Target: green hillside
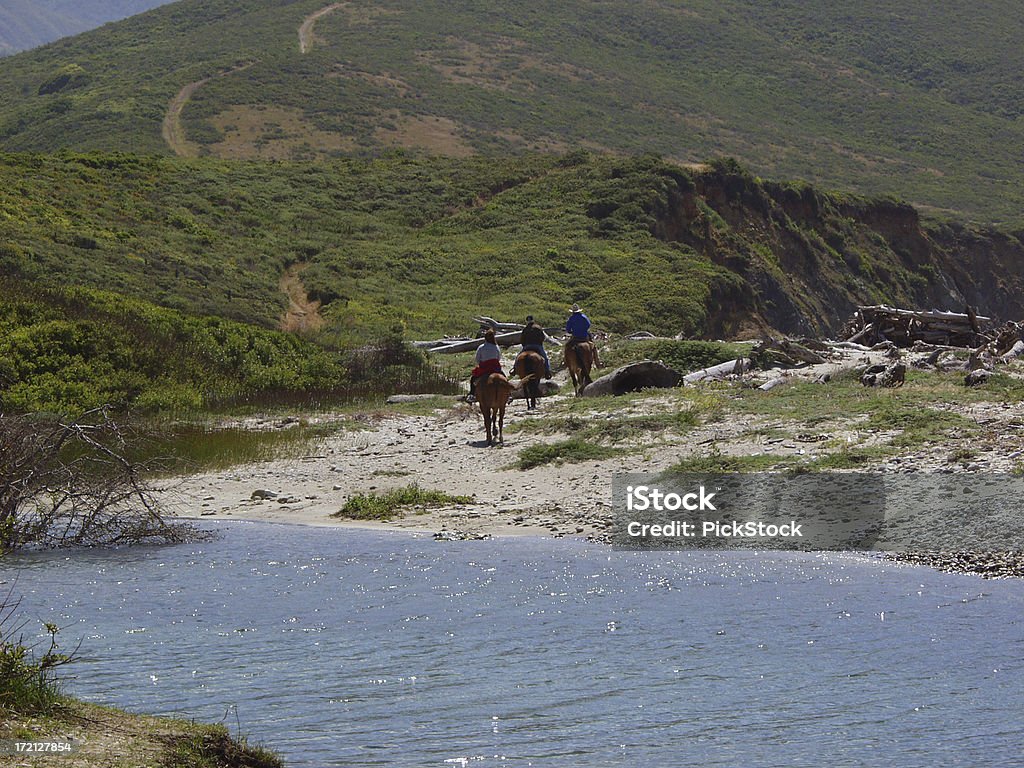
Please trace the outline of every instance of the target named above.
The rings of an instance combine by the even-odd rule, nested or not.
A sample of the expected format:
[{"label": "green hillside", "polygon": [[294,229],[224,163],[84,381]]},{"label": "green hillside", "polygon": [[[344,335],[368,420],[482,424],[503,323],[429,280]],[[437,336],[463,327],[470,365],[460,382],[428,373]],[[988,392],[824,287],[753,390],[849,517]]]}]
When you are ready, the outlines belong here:
[{"label": "green hillside", "polygon": [[604,326],[623,331],[637,324],[698,334],[708,326],[708,303],[712,292],[742,285],[740,277],[689,249],[663,242],[649,232],[650,218],[640,205],[664,192],[665,174],[687,175],[653,160],[623,161],[590,156],[446,159],[397,155],[375,160],[340,160],[329,163],[250,163],[127,156],[65,155],[0,155],[0,267],[59,285],[81,284],[143,298],[180,310],[276,328],[287,304],[278,282],[288,265],[303,264],[302,280],[312,297],[323,301],[327,324],[321,339],[344,346],[359,345],[400,325],[412,337],[474,330],[469,318],[476,312],[514,316],[532,312],[557,319],[575,299],[600,304]]},{"label": "green hillside", "polygon": [[703,162],[707,157],[734,156],[763,177],[796,178],[867,194],[894,194],[927,210],[944,210],[979,221],[1018,221],[1024,198],[1024,125],[1018,115],[1024,100],[1021,39],[1024,19],[1009,0],[993,0],[962,7],[912,0],[895,9],[890,4],[737,0],[677,2],[571,2],[545,5],[517,2],[450,3],[433,0],[352,0],[316,20],[308,52],[300,52],[298,27],[327,0],[188,0],[0,62],[0,148],[11,150],[97,149],[171,153],[162,133],[172,100],[190,83],[202,83],[179,101],[168,122],[171,141],[181,154],[278,159],[371,155],[399,145],[455,156],[588,147],[617,153],[655,152],[679,162]]},{"label": "green hillside", "polygon": [[95,154],[0,155],[0,270],[58,288],[81,285],[132,296],[192,314],[215,315],[268,328],[279,327],[287,305],[280,279],[291,267],[312,299],[320,301],[325,324],[314,337],[333,346],[350,347],[400,329],[408,339],[471,331],[473,313],[507,318],[535,314],[547,324],[558,323],[571,302],[585,303],[602,329],[619,333],[643,329],[665,334],[722,335],[761,323],[781,330],[824,332],[837,329],[857,302],[874,301],[955,306],[969,301],[985,312],[1006,316],[1024,311],[1020,243],[1017,236],[921,222],[915,209],[899,202],[825,193],[805,185],[762,181],[729,160],[699,172],[649,156],[619,158],[585,153],[444,159],[401,152],[373,160],[343,159],[329,162],[255,163]]},{"label": "green hillside", "polygon": [[[107,401],[153,408],[205,406],[316,392],[341,392],[368,374],[382,387],[394,386],[402,376],[425,382],[420,362],[399,352],[372,359],[346,353],[387,338],[428,338],[474,331],[473,314],[512,319],[534,313],[545,325],[559,325],[571,303],[582,302],[600,330],[718,338],[778,331],[821,334],[835,331],[859,302],[962,309],[966,303],[1000,319],[1024,316],[1024,246],[1017,234],[922,222],[914,208],[890,199],[873,200],[816,190],[806,184],[765,182],[729,160],[699,171],[650,156],[622,158],[586,153],[447,159],[402,152],[375,159],[268,163],[109,154],[0,155],[0,388],[0,408],[37,410]],[[323,325],[306,328],[302,339],[288,333],[288,287],[320,305],[312,310]],[[411,368],[384,373],[385,361]]]}]

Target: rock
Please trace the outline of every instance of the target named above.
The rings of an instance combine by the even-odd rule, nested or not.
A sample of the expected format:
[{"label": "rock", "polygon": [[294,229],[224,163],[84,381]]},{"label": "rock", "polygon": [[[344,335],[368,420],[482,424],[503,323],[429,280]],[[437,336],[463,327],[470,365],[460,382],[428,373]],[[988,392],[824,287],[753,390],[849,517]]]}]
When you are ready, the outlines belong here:
[{"label": "rock", "polygon": [[434,533],[433,538],[437,541],[454,541],[477,540],[487,540],[492,537],[488,534],[480,534],[458,530],[443,530],[438,532]]},{"label": "rock", "polygon": [[986,383],[993,374],[992,371],[981,368],[979,368],[968,373],[965,377],[964,384],[969,387]]},{"label": "rock", "polygon": [[582,393],[584,397],[608,395],[618,395],[650,388],[671,388],[676,386],[683,380],[681,374],[658,361],[645,360],[621,367],[586,386]]},{"label": "rock", "polygon": [[299,497],[291,495],[284,495],[277,498],[277,503],[282,504],[293,504],[301,502],[301,500]]},{"label": "rock", "polygon": [[870,366],[863,373],[860,380],[863,386],[900,387],[905,383],[906,365],[901,361],[887,366],[878,364]]},{"label": "rock", "polygon": [[266,489],[257,489],[252,492],[250,499],[255,500],[260,499],[258,500],[274,499],[279,496],[278,492]]},{"label": "rock", "polygon": [[1018,340],[1011,348],[1011,349],[999,357],[1000,361],[1006,363],[1024,355],[1024,341]]}]

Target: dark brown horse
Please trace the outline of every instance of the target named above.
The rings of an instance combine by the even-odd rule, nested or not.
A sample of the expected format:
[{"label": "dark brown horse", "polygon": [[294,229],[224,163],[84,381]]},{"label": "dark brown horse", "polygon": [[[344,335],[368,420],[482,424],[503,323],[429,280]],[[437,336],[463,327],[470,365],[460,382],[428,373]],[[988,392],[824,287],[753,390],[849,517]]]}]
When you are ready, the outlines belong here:
[{"label": "dark brown horse", "polygon": [[487,444],[492,445],[496,442],[503,442],[503,425],[504,415],[511,393],[528,382],[531,378],[527,377],[516,384],[510,383],[502,373],[492,373],[476,383],[476,393],[485,424]]},{"label": "dark brown horse", "polygon": [[570,340],[564,348],[564,357],[565,363],[570,373],[576,395],[579,396],[587,385],[591,383],[591,370],[595,360],[596,352],[595,343],[588,341],[578,341]]},{"label": "dark brown horse", "polygon": [[513,369],[516,376],[525,381],[529,380],[525,388],[528,409],[533,409],[537,407],[537,401],[540,396],[540,381],[545,371],[545,365],[543,357],[537,351],[523,350],[516,358]]}]

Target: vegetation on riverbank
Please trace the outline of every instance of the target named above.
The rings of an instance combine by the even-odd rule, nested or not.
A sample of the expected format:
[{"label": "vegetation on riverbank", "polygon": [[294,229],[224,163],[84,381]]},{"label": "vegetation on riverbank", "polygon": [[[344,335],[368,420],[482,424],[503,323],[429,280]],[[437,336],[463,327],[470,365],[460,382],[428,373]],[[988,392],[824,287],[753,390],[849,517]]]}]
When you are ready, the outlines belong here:
[{"label": "vegetation on riverbank", "polygon": [[130,714],[120,710],[86,703],[64,695],[57,669],[73,660],[59,649],[57,641],[58,627],[49,624],[45,627],[48,637],[46,650],[39,655],[21,636],[25,627],[8,592],[0,609],[0,740],[59,742],[75,746],[72,752],[48,755],[46,759],[58,761],[69,768],[137,768],[141,765],[159,765],[163,768],[281,768],[284,764],[274,753],[263,747],[250,745],[244,737],[233,738],[224,726],[199,724],[188,721]]},{"label": "vegetation on riverbank", "polygon": [[0,740],[61,742],[74,744],[74,751],[68,754],[51,755],[44,758],[49,762],[58,763],[65,768],[137,768],[146,764],[163,768],[284,768],[283,760],[267,747],[249,743],[245,737],[233,737],[225,726],[198,723],[188,720],[140,715],[64,697],[46,713],[29,714],[5,712],[0,727]]},{"label": "vegetation on riverbank", "polygon": [[945,372],[910,369],[904,386],[898,389],[863,387],[854,369],[834,376],[825,384],[794,376],[790,383],[767,390],[712,382],[674,390],[658,390],[615,397],[574,399],[560,402],[544,401],[543,416],[509,421],[508,433],[555,435],[562,439],[521,448],[516,465],[525,469],[543,464],[598,460],[616,455],[661,452],[678,448],[678,457],[667,467],[674,472],[816,471],[876,468],[902,456],[918,456],[939,467],[974,467],[978,458],[1012,437],[1022,424],[1011,419],[996,432],[987,424],[1002,424],[1003,416],[1024,400],[1024,370],[1014,364],[979,386],[964,387],[962,371]]},{"label": "vegetation on riverbank", "polygon": [[471,504],[476,500],[470,496],[449,494],[443,491],[421,488],[416,483],[382,492],[373,492],[355,495],[348,499],[341,509],[332,516],[336,517],[355,520],[387,520],[410,511],[432,507]]}]

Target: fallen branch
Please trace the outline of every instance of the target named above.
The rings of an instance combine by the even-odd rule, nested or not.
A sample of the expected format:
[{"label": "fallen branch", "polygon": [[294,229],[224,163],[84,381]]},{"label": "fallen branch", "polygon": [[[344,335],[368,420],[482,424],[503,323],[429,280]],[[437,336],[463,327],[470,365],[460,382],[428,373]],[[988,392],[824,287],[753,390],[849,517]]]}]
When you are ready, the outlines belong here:
[{"label": "fallen branch", "polygon": [[128,450],[137,438],[100,407],[70,421],[40,417],[0,415],[0,550],[27,547],[88,546],[183,541],[196,533],[186,525],[168,522],[152,488],[145,479],[146,466],[129,460]]}]

